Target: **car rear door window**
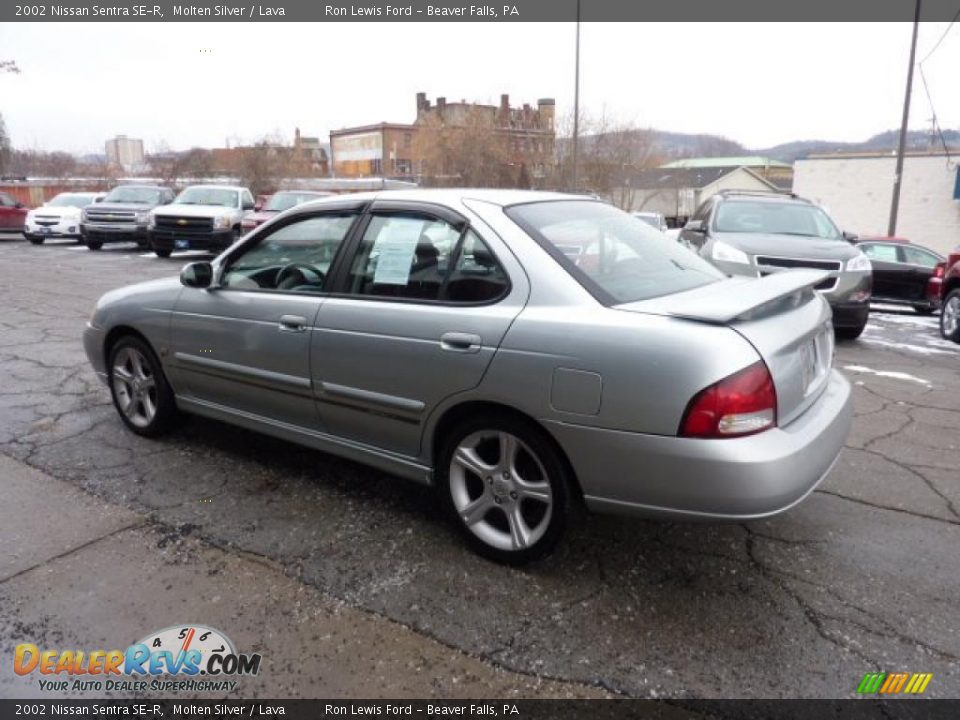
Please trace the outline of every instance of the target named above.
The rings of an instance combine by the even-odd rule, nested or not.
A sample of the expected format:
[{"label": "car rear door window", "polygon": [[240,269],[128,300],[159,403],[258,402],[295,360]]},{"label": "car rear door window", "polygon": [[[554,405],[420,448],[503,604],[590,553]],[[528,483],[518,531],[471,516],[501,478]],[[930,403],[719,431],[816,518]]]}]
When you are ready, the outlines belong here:
[{"label": "car rear door window", "polygon": [[367,226],[352,262],[347,280],[347,291],[354,295],[393,299],[465,303],[488,302],[502,295],[509,284],[506,274],[482,239],[471,229],[464,231],[442,220],[424,214],[374,214]]},{"label": "car rear door window", "polygon": [[921,249],[907,246],[903,246],[902,250],[904,254],[905,260],[909,264],[921,266],[927,268],[934,268],[940,260],[933,254]]},{"label": "car rear door window", "polygon": [[900,262],[898,255],[896,246],[880,244],[874,244],[870,245],[865,245],[861,248],[865,255],[872,260],[894,263]]}]

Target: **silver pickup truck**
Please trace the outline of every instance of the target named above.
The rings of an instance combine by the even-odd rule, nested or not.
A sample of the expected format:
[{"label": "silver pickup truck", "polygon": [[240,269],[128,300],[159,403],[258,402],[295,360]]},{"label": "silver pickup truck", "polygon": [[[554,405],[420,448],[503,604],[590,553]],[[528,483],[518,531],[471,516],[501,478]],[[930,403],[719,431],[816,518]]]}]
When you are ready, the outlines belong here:
[{"label": "silver pickup truck", "polygon": [[171,203],[174,198],[174,192],[170,188],[151,185],[122,185],[113,188],[102,201],[85,209],[82,214],[80,228],[83,241],[90,250],[101,250],[103,243],[118,242],[135,242],[141,247],[146,248],[148,244],[147,228],[150,216],[150,211],[159,206]]}]

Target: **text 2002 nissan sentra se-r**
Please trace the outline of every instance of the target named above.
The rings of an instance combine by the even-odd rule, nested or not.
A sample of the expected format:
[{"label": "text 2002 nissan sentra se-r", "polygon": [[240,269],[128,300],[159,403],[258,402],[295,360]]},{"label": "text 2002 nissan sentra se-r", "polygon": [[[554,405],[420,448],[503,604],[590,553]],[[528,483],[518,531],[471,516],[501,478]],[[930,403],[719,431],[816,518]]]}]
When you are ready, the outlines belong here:
[{"label": "text 2002 nissan sentra se-r", "polygon": [[829,305],[811,288],[824,278],[822,271],[794,270],[759,279],[728,279],[702,259],[630,215],[595,200],[549,193],[442,190],[366,194],[310,202],[277,216],[213,260],[186,265],[179,277],[109,291],[98,303],[85,332],[86,351],[95,370],[108,384],[121,419],[136,433],[153,437],[175,425],[179,411],[212,417],[366,463],[435,486],[447,511],[476,550],[496,560],[518,563],[541,557],[555,546],[576,503],[593,510],[665,517],[746,520],[783,512],[807,496],[831,467],[845,442],[851,419],[850,385],[832,368],[833,338]]}]

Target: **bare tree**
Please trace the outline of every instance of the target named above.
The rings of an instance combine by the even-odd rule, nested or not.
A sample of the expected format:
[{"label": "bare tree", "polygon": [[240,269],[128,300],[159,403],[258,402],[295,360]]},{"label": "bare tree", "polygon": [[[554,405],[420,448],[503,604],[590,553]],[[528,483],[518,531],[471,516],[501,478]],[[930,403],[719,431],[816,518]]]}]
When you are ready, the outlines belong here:
[{"label": "bare tree", "polygon": [[521,162],[516,162],[509,134],[496,126],[495,115],[484,108],[470,108],[456,125],[446,123],[437,115],[429,115],[419,123],[413,142],[413,152],[416,168],[424,184],[438,186],[507,187],[516,186],[520,178]]},{"label": "bare tree", "polygon": [[13,150],[12,146],[2,114],[0,114],[0,173],[5,172],[10,162]]},{"label": "bare tree", "polygon": [[573,181],[572,114],[561,118],[557,126],[562,138],[557,143],[557,157],[552,184],[561,189],[593,192],[608,199],[622,209],[633,210],[634,194],[628,181],[631,174],[642,169],[657,166],[661,160],[651,130],[641,128],[634,122],[617,120],[604,111],[597,117],[582,111],[579,126],[577,188],[573,187]]}]

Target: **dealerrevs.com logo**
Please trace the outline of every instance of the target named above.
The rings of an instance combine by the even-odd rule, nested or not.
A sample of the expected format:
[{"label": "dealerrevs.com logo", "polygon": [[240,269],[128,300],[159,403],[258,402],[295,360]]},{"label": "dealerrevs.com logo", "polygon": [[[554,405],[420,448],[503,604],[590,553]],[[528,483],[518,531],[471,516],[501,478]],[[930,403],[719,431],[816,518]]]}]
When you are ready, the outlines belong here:
[{"label": "dealerrevs.com logo", "polygon": [[258,675],[262,655],[237,653],[231,640],[219,630],[196,624],[169,627],[150,634],[123,650],[73,650],[43,649],[32,643],[19,643],[14,650],[14,672],[21,676],[38,675],[39,688],[44,691],[100,691],[141,692],[147,690],[169,692],[220,692],[233,690],[237,685],[239,676]]}]

